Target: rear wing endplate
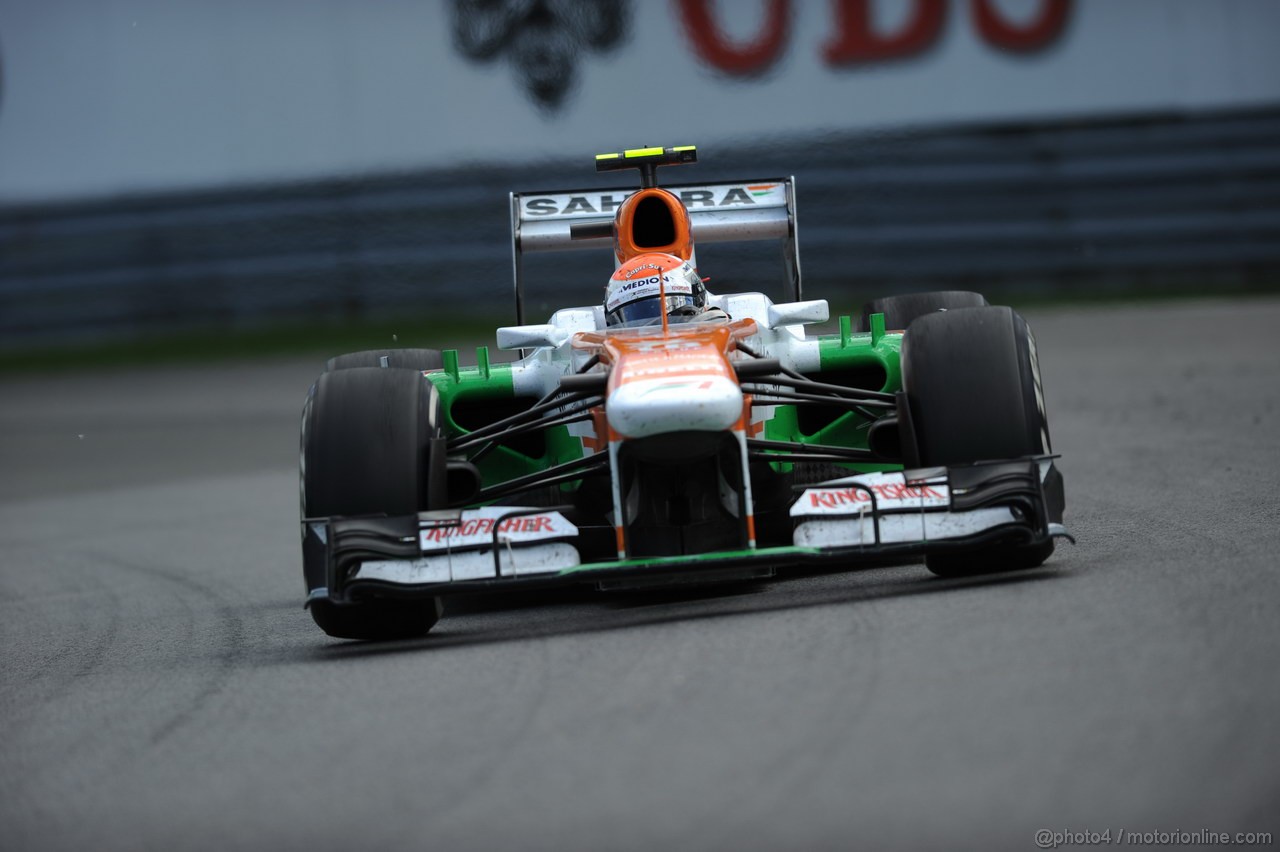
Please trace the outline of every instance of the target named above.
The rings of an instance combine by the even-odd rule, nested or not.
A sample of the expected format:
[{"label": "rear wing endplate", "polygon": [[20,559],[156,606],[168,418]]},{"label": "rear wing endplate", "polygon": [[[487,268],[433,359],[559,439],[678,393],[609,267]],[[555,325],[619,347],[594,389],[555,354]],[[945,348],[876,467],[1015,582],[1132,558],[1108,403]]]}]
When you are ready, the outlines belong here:
[{"label": "rear wing endplate", "polygon": [[[710,183],[662,187],[680,198],[688,210],[695,244],[776,239],[783,242],[783,255],[790,301],[802,301],[794,177]],[[617,209],[636,187],[511,193],[512,244],[517,324],[524,324],[524,296],[522,258],[525,253],[612,247],[612,222]]]}]

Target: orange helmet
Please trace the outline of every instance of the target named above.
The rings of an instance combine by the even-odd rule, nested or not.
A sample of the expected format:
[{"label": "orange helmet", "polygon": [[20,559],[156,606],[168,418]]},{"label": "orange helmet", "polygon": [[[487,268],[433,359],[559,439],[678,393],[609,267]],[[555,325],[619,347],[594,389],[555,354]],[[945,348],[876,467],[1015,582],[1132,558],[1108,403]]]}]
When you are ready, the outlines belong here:
[{"label": "orange helmet", "polygon": [[619,265],[640,254],[660,252],[688,261],[693,259],[693,244],[690,217],[683,203],[672,193],[656,187],[640,189],[626,199],[617,212],[614,225],[615,252]]},{"label": "orange helmet", "polygon": [[666,315],[682,315],[695,316],[701,313],[706,301],[706,292],[701,280],[691,264],[677,256],[663,253],[644,253],[627,260],[616,269],[606,286],[605,310],[606,322],[610,326],[648,322]]}]

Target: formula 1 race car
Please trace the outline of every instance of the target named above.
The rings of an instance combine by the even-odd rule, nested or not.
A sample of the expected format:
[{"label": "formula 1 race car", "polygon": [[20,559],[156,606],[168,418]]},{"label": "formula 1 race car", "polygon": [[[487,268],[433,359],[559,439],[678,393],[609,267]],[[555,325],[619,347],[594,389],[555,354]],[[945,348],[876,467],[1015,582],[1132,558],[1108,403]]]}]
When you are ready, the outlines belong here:
[{"label": "formula 1 race car", "polygon": [[[585,583],[616,590],[765,578],[790,566],[849,566],[921,556],[934,574],[951,577],[1039,566],[1063,535],[1063,484],[1051,447],[1034,337],[1022,317],[971,292],[938,292],[877,298],[828,334],[808,335],[804,326],[829,321],[826,301],[802,300],[793,178],[658,188],[657,167],[697,161],[695,148],[639,148],[597,157],[597,169],[638,168],[641,188],[511,195],[517,325],[496,329],[497,345],[522,357],[499,364],[481,347],[472,366],[461,366],[456,351],[408,349],[359,352],[332,358],[306,398],[301,435],[302,549],[309,610],[323,631],[338,638],[385,639],[421,635],[435,625],[443,596]],[[611,245],[617,267],[606,304],[558,309],[546,324],[524,324],[524,253]],[[781,239],[789,301],[777,304],[761,293],[709,294],[693,274],[695,242]]]}]

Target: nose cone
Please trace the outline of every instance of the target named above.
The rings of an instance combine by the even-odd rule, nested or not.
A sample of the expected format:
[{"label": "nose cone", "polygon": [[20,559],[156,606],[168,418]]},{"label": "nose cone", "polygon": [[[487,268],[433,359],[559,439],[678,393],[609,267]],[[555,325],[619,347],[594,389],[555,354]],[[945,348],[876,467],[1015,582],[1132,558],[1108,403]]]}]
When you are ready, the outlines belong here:
[{"label": "nose cone", "polygon": [[743,393],[735,381],[723,375],[702,375],[698,376],[643,379],[622,384],[611,392],[606,401],[606,414],[613,429],[627,438],[639,438],[682,431],[722,431],[731,429],[741,416],[743,409]]}]

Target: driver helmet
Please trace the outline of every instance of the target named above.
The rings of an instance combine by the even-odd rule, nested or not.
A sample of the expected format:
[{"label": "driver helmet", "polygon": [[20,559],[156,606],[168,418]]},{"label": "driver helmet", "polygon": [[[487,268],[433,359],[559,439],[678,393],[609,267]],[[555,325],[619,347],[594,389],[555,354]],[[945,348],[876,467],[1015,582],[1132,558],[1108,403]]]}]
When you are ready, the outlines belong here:
[{"label": "driver helmet", "polygon": [[[616,269],[608,282],[604,307],[607,326],[615,326],[660,318],[664,312],[667,316],[694,316],[702,312],[706,301],[706,289],[692,264],[674,255],[662,253],[644,253],[627,260]],[[665,307],[661,301],[665,289]]]}]

